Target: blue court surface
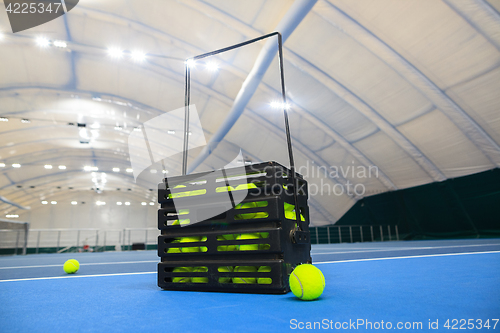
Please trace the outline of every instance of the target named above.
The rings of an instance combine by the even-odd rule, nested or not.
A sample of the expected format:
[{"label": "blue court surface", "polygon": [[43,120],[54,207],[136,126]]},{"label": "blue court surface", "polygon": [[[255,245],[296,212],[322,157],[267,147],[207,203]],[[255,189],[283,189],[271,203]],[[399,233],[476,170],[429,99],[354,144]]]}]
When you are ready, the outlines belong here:
[{"label": "blue court surface", "polygon": [[[292,293],[284,295],[268,295],[164,291],[157,287],[156,269],[159,260],[155,251],[28,255],[0,258],[0,332],[271,332],[320,330],[325,331],[376,331],[387,330],[444,332],[459,329],[470,331],[500,331],[500,239],[483,239],[478,240],[413,241],[319,245],[313,245],[312,255],[314,264],[323,271],[326,279],[326,290],[318,300],[307,302],[296,299]],[[76,275],[66,275],[61,266],[68,258],[75,258],[82,264]]]}]

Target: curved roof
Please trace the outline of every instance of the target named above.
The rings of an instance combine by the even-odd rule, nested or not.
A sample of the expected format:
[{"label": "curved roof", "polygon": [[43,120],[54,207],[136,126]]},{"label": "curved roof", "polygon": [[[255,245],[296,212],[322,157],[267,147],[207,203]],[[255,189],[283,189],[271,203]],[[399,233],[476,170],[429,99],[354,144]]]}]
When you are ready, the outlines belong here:
[{"label": "curved roof", "polygon": [[[40,209],[43,200],[76,200],[97,186],[104,171],[107,175],[104,191],[118,191],[129,200],[154,201],[156,184],[164,166],[157,165],[136,182],[131,174],[127,143],[128,134],[144,122],[184,105],[184,59],[254,38],[288,25],[287,13],[301,7],[302,15],[284,38],[285,78],[288,97],[291,103],[290,120],[296,163],[311,185],[311,220],[314,225],[333,224],[358,200],[364,196],[411,187],[497,168],[500,163],[500,3],[494,0],[460,1],[383,0],[373,1],[332,0],[315,2],[282,0],[266,1],[195,0],[179,1],[151,0],[145,1],[81,0],[75,9],[63,17],[20,33],[10,34],[6,13],[0,12],[0,116],[9,119],[0,123],[0,171],[0,194],[6,202],[0,202],[0,210],[6,214],[23,214],[19,206]],[[259,103],[273,97],[277,68],[271,67],[240,118],[218,150],[228,152],[242,148],[247,159],[254,161],[272,158],[284,135],[281,115],[259,109]],[[207,140],[217,131],[257,59],[264,43],[228,58],[220,58],[225,71],[209,81],[195,80],[194,94]],[[127,56],[116,60],[109,56],[109,48],[147,53],[145,62],[134,62]],[[208,168],[230,162],[229,155],[215,152],[202,167]],[[178,157],[166,164],[172,174],[180,168]],[[92,177],[83,166],[96,166],[99,172]],[[47,47],[38,46],[41,37],[51,41]],[[190,162],[201,152],[195,149],[190,152]],[[266,139],[255,139],[256,127],[259,134]],[[287,160],[280,151],[277,158]]]}]

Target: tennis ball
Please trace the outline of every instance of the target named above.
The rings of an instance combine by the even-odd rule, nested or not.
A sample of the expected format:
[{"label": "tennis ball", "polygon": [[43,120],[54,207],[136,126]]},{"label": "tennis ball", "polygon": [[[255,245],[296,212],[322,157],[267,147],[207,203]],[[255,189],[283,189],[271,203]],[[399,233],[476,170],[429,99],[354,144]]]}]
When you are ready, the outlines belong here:
[{"label": "tennis ball", "polygon": [[[222,266],[218,267],[218,272],[233,272],[233,267],[231,266]],[[221,283],[227,283],[231,282],[231,277],[219,277],[218,282]]]},{"label": "tennis ball", "polygon": [[[208,277],[192,277],[192,279],[191,279],[193,283],[208,283]],[[208,268],[203,266],[201,267],[195,267],[193,271],[194,272],[208,272]]]},{"label": "tennis ball", "polygon": [[[191,278],[189,277],[173,277],[172,280],[172,282],[177,283],[189,283],[191,282]],[[192,272],[194,268],[190,267],[175,267],[173,270],[173,272],[179,273],[183,273]]]},{"label": "tennis ball", "polygon": [[79,269],[80,265],[78,261],[74,259],[69,259],[64,263],[63,268],[66,273],[71,274],[76,273]]},{"label": "tennis ball", "polygon": [[[200,237],[183,237],[180,241],[180,243],[185,243],[198,242],[200,241]],[[200,248],[198,247],[181,247],[181,252],[184,253],[196,252],[200,252]]]},{"label": "tennis ball", "polygon": [[[255,284],[256,282],[256,278],[246,277],[234,277],[232,280],[233,283],[242,284]],[[254,266],[237,266],[234,268],[234,272],[257,272],[257,268]]]},{"label": "tennis ball", "polygon": [[[169,248],[167,251],[167,253],[181,253],[181,252],[180,248]],[[180,240],[176,240],[178,239],[174,240],[170,243],[180,243]]]},{"label": "tennis ball", "polygon": [[[272,283],[272,279],[270,278],[258,278],[258,284],[270,284]],[[260,266],[258,270],[258,272],[263,272],[261,273],[267,272],[271,272],[271,267],[269,266]]]},{"label": "tennis ball", "polygon": [[325,287],[325,280],[324,276],[320,270],[314,266],[309,264],[304,264],[296,267],[291,274],[289,278],[289,282],[291,290],[295,296],[303,300],[313,300],[317,298],[322,294]]},{"label": "tennis ball", "polygon": [[[258,250],[259,248],[259,244],[246,244],[242,245],[238,245],[237,250],[242,251],[251,251]],[[254,239],[258,239],[260,238],[260,234],[258,233],[254,233],[252,234],[242,234],[237,237],[237,240]]]},{"label": "tennis ball", "polygon": [[257,188],[257,186],[253,183],[249,183],[245,184],[242,184],[237,186],[235,190],[241,190]]},{"label": "tennis ball", "polygon": [[[255,202],[249,202],[247,203],[241,203],[237,205],[236,205],[235,209],[244,209],[253,208],[257,207]],[[247,213],[245,214],[239,214],[235,215],[235,219],[254,219],[257,213]]]}]

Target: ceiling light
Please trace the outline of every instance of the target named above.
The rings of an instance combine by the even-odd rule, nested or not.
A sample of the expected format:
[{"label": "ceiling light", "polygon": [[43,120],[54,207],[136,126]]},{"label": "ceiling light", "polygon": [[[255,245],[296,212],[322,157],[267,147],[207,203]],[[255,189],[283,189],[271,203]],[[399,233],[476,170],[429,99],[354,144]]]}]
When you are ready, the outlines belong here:
[{"label": "ceiling light", "polygon": [[131,57],[133,61],[138,62],[144,62],[146,59],[146,54],[140,51],[134,51],[131,53]]},{"label": "ceiling light", "polygon": [[148,203],[152,206],[156,204],[153,202]]},{"label": "ceiling light", "polygon": [[17,218],[20,216],[16,214],[9,214],[5,216],[8,218]]},{"label": "ceiling light", "polygon": [[115,126],[114,129],[117,130],[123,130],[123,127],[119,126]]},{"label": "ceiling light", "polygon": [[36,44],[39,46],[44,48],[49,46],[50,45],[50,41],[47,39],[43,37],[38,37],[36,40]]},{"label": "ceiling light", "polygon": [[56,205],[57,203],[57,201],[51,201],[52,206],[53,205]]},{"label": "ceiling light", "polygon": [[129,206],[130,204],[130,202],[125,202],[125,205]]},{"label": "ceiling light", "polygon": [[5,163],[0,163],[0,167],[5,167],[6,166]]},{"label": "ceiling light", "polygon": [[84,171],[98,171],[98,167],[92,166],[84,166]]},{"label": "ceiling light", "polygon": [[8,118],[4,117],[0,117],[0,121],[4,122],[8,122],[10,120]]},{"label": "ceiling light", "polygon": [[21,119],[21,123],[30,123],[32,122],[28,119]]},{"label": "ceiling light", "polygon": [[71,204],[73,205],[77,205],[77,201],[72,201]]},{"label": "ceiling light", "polygon": [[106,202],[101,201],[97,201],[96,204],[96,205],[101,206],[106,205]]},{"label": "ceiling light", "polygon": [[122,58],[123,55],[123,51],[117,48],[113,47],[112,48],[108,48],[107,52],[109,56],[113,58],[118,59]]},{"label": "ceiling light", "polygon": [[59,164],[58,169],[63,170],[67,169],[66,168],[66,166],[64,165],[60,165]]},{"label": "ceiling light", "polygon": [[122,202],[118,202],[115,204],[119,205],[122,205]]},{"label": "ceiling light", "polygon": [[285,104],[281,102],[275,101],[274,101],[270,103],[270,106],[275,109],[286,109],[286,110],[290,109],[290,104],[288,103]]},{"label": "ceiling light", "polygon": [[42,201],[40,202],[44,205],[48,204],[48,201]]},{"label": "ceiling light", "polygon": [[12,164],[12,167],[15,168],[20,168],[21,166],[21,164],[17,163]]},{"label": "ceiling light", "polygon": [[65,41],[57,40],[53,42],[53,45],[56,47],[62,48],[66,48],[67,47],[67,43]]},{"label": "ceiling light", "polygon": [[169,173],[168,170],[162,170],[163,175],[164,174],[168,174]]},{"label": "ceiling light", "polygon": [[114,172],[120,172],[120,168],[115,167],[111,170]]},{"label": "ceiling light", "polygon": [[131,173],[133,172],[133,169],[132,168],[128,168],[127,167],[126,172]]},{"label": "ceiling light", "polygon": [[206,63],[206,69],[213,72],[218,70],[219,68],[218,64],[214,62],[210,62]]},{"label": "ceiling light", "polygon": [[51,165],[44,165],[44,168],[47,169],[51,169],[54,167]]},{"label": "ceiling light", "polygon": [[190,68],[194,68],[195,66],[195,60],[193,59],[189,59],[186,61],[186,65]]},{"label": "ceiling light", "polygon": [[167,133],[170,134],[174,134],[177,133],[173,130],[168,130]]},{"label": "ceiling light", "polygon": [[141,131],[142,130],[140,126],[138,127],[136,127],[132,130],[137,131]]},{"label": "ceiling light", "polygon": [[144,206],[148,204],[145,202],[141,202],[141,206],[142,205]]}]

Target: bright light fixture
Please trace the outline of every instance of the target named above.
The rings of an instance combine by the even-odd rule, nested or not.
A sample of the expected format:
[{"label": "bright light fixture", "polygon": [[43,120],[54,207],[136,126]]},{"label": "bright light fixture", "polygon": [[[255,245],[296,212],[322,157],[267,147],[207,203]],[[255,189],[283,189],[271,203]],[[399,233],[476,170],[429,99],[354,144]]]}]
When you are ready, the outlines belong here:
[{"label": "bright light fixture", "polygon": [[44,168],[47,169],[51,169],[54,167],[51,165],[44,165]]},{"label": "bright light fixture", "polygon": [[8,118],[4,117],[0,117],[0,121],[3,122],[7,122],[10,120]]},{"label": "bright light fixture", "polygon": [[123,51],[121,49],[114,47],[110,47],[112,48],[108,48],[107,52],[110,57],[117,59],[119,59],[123,57]]},{"label": "bright light fixture", "polygon": [[92,166],[84,166],[84,171],[98,171],[98,167]]},{"label": "bright light fixture", "polygon": [[72,201],[71,204],[73,205],[77,205],[77,201]]},{"label": "bright light fixture", "polygon": [[173,130],[168,130],[167,133],[170,134],[174,134],[177,133]]},{"label": "bright light fixture", "polygon": [[122,205],[122,202],[117,202],[116,204],[120,206]]},{"label": "bright light fixture", "polygon": [[142,205],[144,206],[148,204],[145,202],[141,202],[141,206]]},{"label": "bright light fixture", "polygon": [[130,202],[125,202],[125,205],[129,206],[130,204]]},{"label": "bright light fixture", "polygon": [[148,203],[152,206],[156,204],[153,202]]},{"label": "bright light fixture", "polygon": [[106,205],[106,202],[101,201],[97,201],[96,204],[96,205],[101,206]]},{"label": "bright light fixture", "polygon": [[5,167],[6,166],[5,163],[0,163],[0,167]]},{"label": "bright light fixture", "polygon": [[42,201],[40,202],[44,205],[48,204],[48,201]]},{"label": "bright light fixture", "polygon": [[123,130],[123,127],[119,126],[115,126],[114,129],[117,130]]},{"label": "bright light fixture", "polygon": [[133,172],[133,169],[132,168],[128,168],[127,167],[126,172],[131,173]]},{"label": "bright light fixture", "polygon": [[67,47],[67,43],[65,41],[57,40],[53,42],[53,45],[56,47],[62,48],[66,48]]},{"label": "bright light fixture", "polygon": [[186,61],[186,65],[190,68],[194,68],[196,63],[195,64],[195,60],[193,59],[189,59]]},{"label": "bright light fixture", "polygon": [[120,168],[115,167],[111,170],[114,172],[120,172]]},{"label": "bright light fixture", "polygon": [[32,122],[28,119],[21,119],[21,123],[30,123]]},{"label": "bright light fixture", "polygon": [[43,37],[38,37],[36,40],[36,44],[39,46],[44,48],[49,46],[50,45],[50,41],[47,39]]},{"label": "bright light fixture", "polygon": [[58,169],[63,170],[67,169],[66,168],[66,166],[64,165],[60,165],[59,164]]},{"label": "bright light fixture", "polygon": [[210,62],[206,63],[206,69],[213,72],[218,70],[219,68],[218,64],[214,62]]},{"label": "bright light fixture", "polygon": [[20,216],[16,214],[7,214],[6,217],[9,218],[17,218]]},{"label": "bright light fixture", "polygon": [[53,205],[56,205],[57,203],[57,201],[51,201],[52,206]]},{"label": "bright light fixture", "polygon": [[288,103],[285,104],[281,102],[274,101],[270,103],[270,106],[275,109],[284,109],[289,110],[290,108],[290,104]]},{"label": "bright light fixture", "polygon": [[15,168],[20,168],[21,166],[21,164],[17,163],[12,164],[12,167]]},{"label": "bright light fixture", "polygon": [[162,170],[163,175],[164,174],[168,174],[169,173],[168,170]]},{"label": "bright light fixture", "polygon": [[146,54],[144,52],[138,51],[134,51],[131,53],[131,57],[133,61],[138,62],[144,62],[146,59]]}]

